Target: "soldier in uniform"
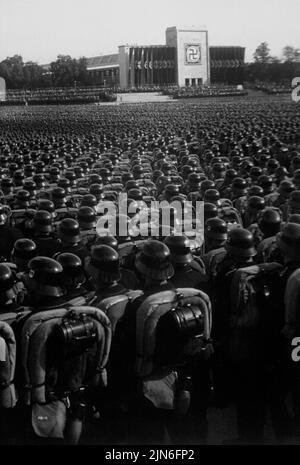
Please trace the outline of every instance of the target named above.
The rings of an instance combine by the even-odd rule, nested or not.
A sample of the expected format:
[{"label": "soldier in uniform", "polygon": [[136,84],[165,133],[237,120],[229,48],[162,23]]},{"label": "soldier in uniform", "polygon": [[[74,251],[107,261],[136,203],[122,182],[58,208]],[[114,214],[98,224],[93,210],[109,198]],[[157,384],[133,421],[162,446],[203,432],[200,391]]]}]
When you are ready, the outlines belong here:
[{"label": "soldier in uniform", "polygon": [[53,236],[53,219],[51,213],[45,210],[38,210],[35,214],[33,220],[33,229],[34,233],[32,238],[35,243],[37,247],[37,255],[41,256],[45,256],[50,258],[59,251],[60,245],[58,239]]},{"label": "soldier in uniform", "polygon": [[14,244],[16,240],[23,237],[22,233],[19,229],[9,226],[8,221],[8,212],[6,207],[0,204],[0,257],[1,261],[5,261],[10,259],[11,254]]},{"label": "soldier in uniform", "polygon": [[59,246],[58,252],[62,253],[66,252],[71,253],[77,255],[81,259],[82,263],[85,263],[85,259],[89,256],[89,251],[85,246],[80,244],[80,228],[79,224],[75,219],[69,218],[65,218],[59,223],[58,228],[58,237],[60,241]]},{"label": "soldier in uniform", "polygon": [[105,298],[126,293],[128,290],[121,282],[121,277],[120,260],[118,252],[109,246],[105,245],[97,245],[92,248],[90,258],[86,261],[85,266],[86,272],[91,279],[96,293],[95,298],[92,302],[92,305],[97,306],[97,302],[99,303]]},{"label": "soldier in uniform", "polygon": [[176,288],[182,288],[186,287],[202,289],[205,282],[205,268],[201,259],[193,257],[190,248],[190,240],[185,236],[173,235],[175,236],[169,236],[163,241],[168,247],[171,253],[171,259],[174,269],[174,274],[170,281]]},{"label": "soldier in uniform", "polygon": [[81,206],[78,211],[77,219],[79,223],[80,229],[80,244],[85,246],[89,251],[93,245],[95,245],[98,236],[96,232],[96,223],[97,219],[96,214],[93,208],[88,206]]},{"label": "soldier in uniform", "polygon": [[231,312],[230,288],[233,275],[237,269],[253,264],[253,259],[256,254],[253,235],[248,230],[240,228],[236,228],[229,231],[228,235],[228,239],[225,245],[226,252],[218,264],[216,270],[215,276],[213,276],[210,284],[212,305],[213,310],[212,331],[212,335],[215,351],[213,363],[213,371],[215,391],[215,398],[216,405],[226,406],[231,395],[229,355],[228,351],[229,345],[230,316]]},{"label": "soldier in uniform", "polygon": [[290,215],[295,214],[300,214],[300,190],[294,190],[290,195],[289,199],[285,203],[282,208],[283,215],[283,219],[286,221]]},{"label": "soldier in uniform", "polygon": [[259,212],[263,210],[265,206],[265,202],[264,198],[257,196],[252,196],[247,201],[245,210],[242,216],[243,226],[248,229],[249,228],[254,224],[257,222],[257,217],[259,213]]},{"label": "soldier in uniform", "polygon": [[28,271],[28,265],[29,261],[37,255],[37,247],[34,241],[26,238],[22,238],[17,240],[14,245],[11,256],[12,262],[16,265],[18,272],[22,273]]},{"label": "soldier in uniform", "polygon": [[17,286],[15,273],[8,264],[0,263],[0,313],[16,312],[17,313],[23,303],[24,293],[19,291],[19,287]]},{"label": "soldier in uniform", "polygon": [[50,310],[65,306],[66,301],[66,291],[63,285],[63,268],[57,261],[47,257],[37,256],[30,261],[28,267],[28,273],[23,280],[27,290],[30,305],[35,311]]},{"label": "soldier in uniform", "polygon": [[63,284],[66,290],[66,300],[73,305],[87,305],[92,298],[94,294],[93,292],[88,292],[85,286],[86,278],[83,265],[81,260],[78,256],[71,253],[60,253],[54,256],[57,261],[62,266],[63,270]]},{"label": "soldier in uniform", "polygon": [[225,221],[220,218],[216,217],[217,218],[212,218],[208,219],[205,223],[205,229],[204,233],[205,241],[205,255],[212,251],[223,247],[227,240],[228,232],[228,227]]},{"label": "soldier in uniform", "polygon": [[259,229],[260,238],[260,242],[257,246],[257,255],[256,259],[258,263],[266,263],[271,261],[271,255],[274,251],[276,247],[276,235],[280,230],[282,222],[280,211],[276,208],[268,207],[261,212],[258,217],[258,221],[257,225]]}]

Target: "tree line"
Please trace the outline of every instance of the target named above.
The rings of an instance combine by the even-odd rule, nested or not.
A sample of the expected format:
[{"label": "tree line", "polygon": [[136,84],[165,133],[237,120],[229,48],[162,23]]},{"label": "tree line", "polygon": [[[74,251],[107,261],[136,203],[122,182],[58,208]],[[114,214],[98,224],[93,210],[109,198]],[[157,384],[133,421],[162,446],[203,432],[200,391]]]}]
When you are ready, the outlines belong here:
[{"label": "tree line", "polygon": [[[55,61],[51,62],[49,68],[44,67],[35,62],[31,61],[24,63],[22,56],[18,55],[12,57],[8,57],[0,63],[0,76],[4,78],[8,89],[12,89],[54,87],[71,87],[77,85],[94,85],[93,79],[87,69],[87,59],[84,57],[76,59],[68,55],[59,55]],[[254,61],[245,65],[245,79],[248,81],[280,81],[292,79],[299,68],[300,56],[300,49],[289,45],[285,46],[282,51],[282,59],[272,56],[267,42],[262,42],[256,49],[253,55]]]},{"label": "tree line", "polygon": [[77,85],[89,85],[89,75],[86,64],[86,58],[75,59],[68,55],[59,55],[55,61],[51,62],[49,68],[44,67],[35,62],[30,61],[24,63],[22,56],[18,55],[12,57],[8,57],[0,63],[0,76],[4,78],[8,89],[37,88],[54,87],[67,87]]}]

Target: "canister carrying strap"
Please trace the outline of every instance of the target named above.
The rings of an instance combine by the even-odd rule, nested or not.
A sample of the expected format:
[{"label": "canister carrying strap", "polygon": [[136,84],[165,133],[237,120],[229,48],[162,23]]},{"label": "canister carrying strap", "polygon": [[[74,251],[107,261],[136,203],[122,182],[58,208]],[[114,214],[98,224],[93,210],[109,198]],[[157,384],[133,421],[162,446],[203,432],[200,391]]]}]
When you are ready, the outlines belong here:
[{"label": "canister carrying strap", "polygon": [[0,391],[4,390],[5,389],[11,385],[14,384],[14,378],[13,380],[5,382],[6,381],[1,382],[0,385]]}]

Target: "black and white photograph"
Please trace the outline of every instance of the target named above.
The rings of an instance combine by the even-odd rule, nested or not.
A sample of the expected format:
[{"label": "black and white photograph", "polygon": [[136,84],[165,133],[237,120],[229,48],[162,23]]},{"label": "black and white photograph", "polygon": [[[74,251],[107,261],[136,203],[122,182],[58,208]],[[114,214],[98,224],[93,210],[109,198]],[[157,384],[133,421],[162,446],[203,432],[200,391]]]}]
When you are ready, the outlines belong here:
[{"label": "black and white photograph", "polygon": [[82,0],[0,0],[0,451],[30,446],[31,452],[64,446],[76,453],[84,448],[85,460],[94,449],[102,463],[199,462],[207,448],[237,450],[237,446],[300,446],[300,0],[188,0]]}]

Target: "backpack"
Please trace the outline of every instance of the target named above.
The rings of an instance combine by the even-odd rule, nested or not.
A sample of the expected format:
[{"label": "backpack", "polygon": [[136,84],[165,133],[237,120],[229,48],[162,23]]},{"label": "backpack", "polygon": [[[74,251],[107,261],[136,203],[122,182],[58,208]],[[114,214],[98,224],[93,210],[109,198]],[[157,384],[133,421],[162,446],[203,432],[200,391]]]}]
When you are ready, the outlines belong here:
[{"label": "backpack", "polygon": [[84,246],[85,247],[89,250],[91,250],[92,246],[94,246],[99,236],[97,235],[96,230],[92,229],[88,230],[85,230],[81,231],[80,236],[80,245]]},{"label": "backpack", "polygon": [[[56,430],[51,427],[55,419],[64,418],[64,402],[69,402],[71,406],[78,407],[78,397],[81,399],[79,405],[85,404],[85,393],[87,388],[106,387],[107,381],[106,370],[111,342],[111,327],[108,317],[96,307],[86,306],[66,307],[52,310],[47,310],[32,314],[24,323],[21,334],[21,362],[23,374],[24,394],[24,403],[32,407],[32,425],[37,435],[45,437],[64,437],[62,427]],[[46,429],[41,410],[45,411],[45,417],[50,427]],[[65,425],[65,420],[60,422]]]},{"label": "backpack", "polygon": [[9,218],[9,223],[11,227],[15,227],[17,228],[24,224],[25,222],[29,224],[33,219],[36,212],[34,209],[30,208],[28,209],[21,209],[11,210]]},{"label": "backpack", "polygon": [[219,263],[221,262],[226,255],[226,249],[223,247],[216,249],[210,251],[205,254],[204,254],[202,258],[205,266],[206,272],[209,276],[210,278],[216,276]]},{"label": "backpack", "polygon": [[102,300],[99,305],[98,308],[102,310],[106,314],[109,319],[111,323],[112,334],[114,334],[118,321],[121,319],[129,302],[131,302],[135,299],[143,294],[143,292],[138,290],[134,291],[133,290],[121,295],[109,297]]},{"label": "backpack", "polygon": [[283,324],[281,303],[283,299],[283,294],[281,274],[283,268],[279,263],[267,263],[241,268],[235,271],[232,278],[230,291],[231,301],[231,312],[230,325],[231,329],[230,342],[230,350],[232,361],[253,360],[273,359],[274,354],[274,342],[279,334]]},{"label": "backpack", "polygon": [[139,239],[134,241],[130,241],[119,244],[118,245],[118,252],[121,260],[121,264],[122,266],[131,268],[134,262],[136,254],[143,246],[148,240],[148,238],[144,239]]},{"label": "backpack", "polygon": [[77,220],[78,210],[77,208],[71,207],[63,207],[55,210],[55,215],[56,213],[55,219],[55,223],[56,225],[61,221],[66,218],[72,218]]},{"label": "backpack", "polygon": [[177,413],[186,413],[190,404],[190,399],[186,404],[182,412],[178,404],[181,388],[179,380],[181,371],[196,360],[208,358],[212,352],[212,347],[210,343],[211,321],[211,306],[209,298],[204,292],[190,288],[164,291],[151,295],[143,301],[136,313],[136,351],[135,372],[137,379],[138,394],[149,401],[157,408],[177,411]]},{"label": "backpack", "polygon": [[136,359],[135,370],[138,377],[143,378],[153,373],[158,365],[162,367],[168,366],[173,368],[188,362],[194,352],[189,353],[187,349],[189,341],[197,339],[199,352],[206,349],[210,340],[211,324],[211,306],[209,297],[203,292],[192,288],[179,288],[175,290],[163,291],[149,296],[143,301],[136,314]]},{"label": "backpack", "polygon": [[277,241],[276,236],[272,236],[264,239],[258,244],[257,249],[257,254],[256,261],[259,263],[263,263],[261,262],[267,263],[271,262],[271,256],[278,246],[277,245]]},{"label": "backpack", "polygon": [[15,386],[15,379],[17,356],[17,344],[16,337],[13,326],[24,317],[30,313],[30,311],[24,311],[19,313],[11,312],[0,314],[0,408],[11,408],[15,407],[18,398]]}]

